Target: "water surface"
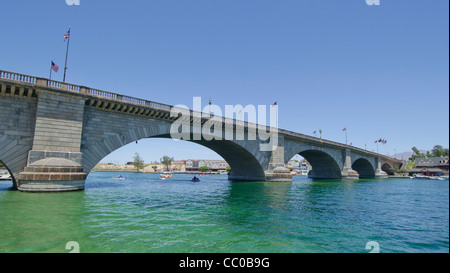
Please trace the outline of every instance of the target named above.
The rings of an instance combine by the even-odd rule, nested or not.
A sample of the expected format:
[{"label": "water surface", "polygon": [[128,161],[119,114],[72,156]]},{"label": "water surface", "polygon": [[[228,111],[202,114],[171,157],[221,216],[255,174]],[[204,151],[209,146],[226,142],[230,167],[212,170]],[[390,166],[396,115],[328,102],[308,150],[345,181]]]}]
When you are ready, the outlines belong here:
[{"label": "water surface", "polygon": [[0,182],[0,252],[69,252],[65,248],[67,242],[76,241],[80,247],[80,252],[148,252],[179,253],[194,252],[198,253],[233,252],[304,253],[369,252],[365,249],[367,242],[374,241],[379,244],[381,252],[449,252],[449,181],[440,181],[409,179],[371,179],[355,181],[335,180],[314,181],[305,177],[294,177],[293,183],[243,182],[230,182],[225,175],[215,175],[203,176],[198,184],[191,182],[192,175],[179,174],[163,182],[157,174],[123,173],[125,180],[114,179],[120,174],[115,172],[95,172],[88,176],[85,191],[53,194],[23,193],[9,190],[12,182]]}]

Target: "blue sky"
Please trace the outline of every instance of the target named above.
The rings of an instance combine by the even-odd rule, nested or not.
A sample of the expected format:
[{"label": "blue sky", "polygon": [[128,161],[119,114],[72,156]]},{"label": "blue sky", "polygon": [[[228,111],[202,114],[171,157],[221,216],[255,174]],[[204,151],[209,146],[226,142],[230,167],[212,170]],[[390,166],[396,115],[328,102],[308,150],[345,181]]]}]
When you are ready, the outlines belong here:
[{"label": "blue sky", "polygon": [[[51,58],[63,68],[66,49],[63,36],[71,24],[72,30],[67,77],[68,82],[168,104],[182,104],[192,107],[193,96],[201,96],[205,106],[210,96],[218,106],[242,104],[269,105],[276,101],[279,105],[279,128],[311,135],[316,130],[323,129],[323,138],[345,143],[344,127],[348,127],[348,142],[362,148],[374,149],[374,139],[387,138],[388,144],[379,146],[379,153],[409,152],[413,146],[426,150],[437,144],[449,147],[449,0],[381,0],[381,6],[369,6],[362,0],[173,0],[119,1],[81,0],[79,6],[67,6],[65,0],[3,0],[0,5],[2,12],[0,19],[0,69],[48,78]],[[165,140],[148,139],[123,147],[103,160],[121,163],[139,152],[146,162],[156,160],[165,155],[181,158],[221,158],[215,153],[195,144]],[[62,69],[52,79],[62,80]]]}]

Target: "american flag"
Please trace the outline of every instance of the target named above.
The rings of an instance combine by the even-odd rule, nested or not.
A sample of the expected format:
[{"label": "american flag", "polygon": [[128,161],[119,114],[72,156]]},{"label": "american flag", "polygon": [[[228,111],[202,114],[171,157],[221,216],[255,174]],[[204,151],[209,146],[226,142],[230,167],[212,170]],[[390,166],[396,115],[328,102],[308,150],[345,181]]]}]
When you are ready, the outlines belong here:
[{"label": "american flag", "polygon": [[66,38],[67,40],[70,36],[70,27],[68,31],[63,37],[64,37],[64,41],[66,41]]},{"label": "american flag", "polygon": [[52,60],[51,67],[51,69],[56,72],[58,72],[59,68]]}]

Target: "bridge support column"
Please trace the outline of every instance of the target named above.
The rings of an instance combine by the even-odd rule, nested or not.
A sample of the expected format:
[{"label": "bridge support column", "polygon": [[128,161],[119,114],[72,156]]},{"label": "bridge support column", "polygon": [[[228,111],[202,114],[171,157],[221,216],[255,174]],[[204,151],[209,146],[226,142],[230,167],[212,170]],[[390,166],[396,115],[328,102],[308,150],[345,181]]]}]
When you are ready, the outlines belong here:
[{"label": "bridge support column", "polygon": [[54,192],[83,190],[85,185],[85,180],[87,175],[83,170],[81,163],[82,155],[80,151],[85,99],[68,94],[52,92],[46,89],[42,83],[42,89],[37,89],[38,99],[35,130],[32,149],[28,154],[27,166],[23,172],[19,173],[18,188],[21,191],[38,192]]},{"label": "bridge support column", "polygon": [[349,149],[345,149],[343,153],[344,160],[344,164],[342,172],[342,179],[359,179],[359,173],[352,169],[351,162],[351,152]]},{"label": "bridge support column", "polygon": [[[266,181],[275,182],[292,182],[292,175],[290,172],[290,170],[285,167],[284,160],[284,147],[280,146],[278,146],[272,153],[269,165],[269,169],[265,171],[266,175]],[[284,140],[282,139],[281,139],[282,142]],[[280,143],[280,139],[279,142]]]},{"label": "bridge support column", "polygon": [[377,168],[375,173],[375,177],[378,178],[388,178],[388,174],[384,171],[382,170],[380,158],[378,156],[376,159],[376,164]]}]

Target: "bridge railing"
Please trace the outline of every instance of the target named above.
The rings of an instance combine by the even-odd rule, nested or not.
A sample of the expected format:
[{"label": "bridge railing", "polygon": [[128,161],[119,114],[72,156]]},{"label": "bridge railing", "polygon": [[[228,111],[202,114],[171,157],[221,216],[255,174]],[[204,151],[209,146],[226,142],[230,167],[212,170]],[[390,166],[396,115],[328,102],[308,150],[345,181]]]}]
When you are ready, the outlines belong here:
[{"label": "bridge railing", "polygon": [[0,70],[0,78],[18,81],[29,83],[36,84],[36,77],[23,74],[13,73],[15,72],[4,71]]},{"label": "bridge railing", "polygon": [[31,76],[7,71],[0,70],[0,79],[5,79],[23,82],[32,84],[61,89],[65,91],[89,94],[97,97],[120,101],[128,103],[136,104],[144,106],[160,108],[161,109],[169,110],[173,107],[171,105],[150,101],[128,96],[97,89],[80,86],[38,77]]},{"label": "bridge railing", "polygon": [[[82,93],[101,98],[129,103],[168,111],[172,110],[175,106],[132,97],[110,92],[66,83],[12,72],[0,70],[0,79],[5,79],[54,88],[57,88],[66,91],[78,93]],[[352,146],[336,142],[315,137],[294,132],[282,129],[265,126],[266,131],[272,131],[276,130],[279,133],[286,135],[313,141],[319,141],[323,143],[350,149],[386,158],[390,158],[389,157]],[[220,117],[225,127],[227,124],[232,126],[237,125],[242,125],[248,128],[258,129],[260,125],[246,121],[237,120],[233,118]],[[192,117],[203,119],[208,119],[210,116],[206,113],[189,110]]]}]

